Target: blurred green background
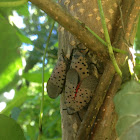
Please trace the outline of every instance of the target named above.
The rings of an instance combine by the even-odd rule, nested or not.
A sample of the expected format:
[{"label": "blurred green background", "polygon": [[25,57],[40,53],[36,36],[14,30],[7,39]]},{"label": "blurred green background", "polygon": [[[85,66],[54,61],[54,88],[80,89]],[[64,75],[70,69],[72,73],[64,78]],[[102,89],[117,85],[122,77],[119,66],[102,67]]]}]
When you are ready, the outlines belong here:
[{"label": "blurred green background", "polygon": [[[42,65],[43,55],[47,40],[53,21],[47,14],[40,10],[29,2],[19,7],[13,8],[0,8],[0,112],[15,119],[21,126],[24,132],[25,136],[27,140],[36,140],[39,132],[38,128],[39,124],[40,103],[42,88]],[[59,107],[60,97],[54,100],[50,99],[45,91],[44,111],[43,126],[43,137],[49,140],[54,139],[58,140],[61,139],[61,119]],[[58,43],[57,24],[56,22],[53,30],[49,45],[46,56],[45,65],[45,81],[46,83],[49,77],[57,60]],[[140,51],[140,25],[139,23],[138,31],[135,40],[134,48],[137,53]],[[136,62],[135,71],[140,78],[140,57],[136,56]]]},{"label": "blurred green background", "polygon": [[[14,8],[0,8],[0,109],[1,113],[8,116],[12,116],[20,124],[24,131],[25,136],[27,140],[33,140],[37,139],[38,133],[39,118],[41,97],[42,87],[42,65],[43,55],[50,29],[52,25],[53,20],[42,11],[34,6],[30,3]],[[44,140],[45,138],[50,139],[61,139],[61,120],[59,106],[60,98],[53,100],[48,97],[45,90],[44,107],[43,132]],[[53,30],[48,49],[46,56],[45,65],[45,83],[50,76],[52,70],[57,60],[58,41],[57,28],[58,24],[56,22]]]}]

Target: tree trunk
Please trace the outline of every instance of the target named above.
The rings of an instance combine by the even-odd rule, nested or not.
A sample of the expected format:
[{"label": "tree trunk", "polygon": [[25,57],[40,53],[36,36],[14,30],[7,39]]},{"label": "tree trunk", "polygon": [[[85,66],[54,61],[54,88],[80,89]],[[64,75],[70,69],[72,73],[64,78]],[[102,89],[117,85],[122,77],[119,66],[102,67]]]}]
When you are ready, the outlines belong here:
[{"label": "tree trunk", "polygon": [[[114,96],[121,84],[121,79],[119,76],[115,76],[111,83],[112,84],[108,83],[108,87],[105,88],[108,89],[107,95],[105,100],[104,103],[100,109],[100,112],[97,117],[95,122],[90,126],[87,127],[93,127],[93,128],[92,132],[88,133],[89,132],[85,132],[85,137],[77,137],[77,134],[79,130],[81,123],[81,122],[77,114],[72,115],[68,115],[67,111],[62,109],[66,109],[66,107],[64,103],[64,99],[65,97],[64,92],[62,93],[61,98],[61,106],[62,126],[62,130],[63,134],[62,139],[65,140],[72,140],[76,139],[83,140],[91,138],[89,139],[100,140],[104,140],[106,139],[111,140],[115,140],[117,136],[116,137],[115,126],[117,118],[117,117],[114,110],[113,99]],[[103,39],[105,40],[99,12],[98,7],[97,1],[95,0],[59,0],[59,4],[65,9],[69,11],[75,18],[81,21],[87,26],[91,29]],[[127,30],[123,26],[123,21],[121,21],[124,17],[120,17],[123,16],[121,11],[120,10],[123,6],[126,10],[129,5],[130,9],[134,6],[132,6],[132,1],[130,0],[129,2],[118,0],[108,0],[104,1],[102,0],[102,4],[106,21],[111,41],[111,43],[115,44],[118,38],[117,37],[118,28],[121,28],[121,30]],[[67,31],[61,26],[59,26],[59,53],[60,55],[62,49],[67,57],[69,57],[71,53],[72,49],[76,48],[76,46],[79,42],[77,38]],[[93,60],[99,63],[98,64],[101,69],[101,71],[104,71],[105,67],[109,62],[109,57],[104,56],[104,54],[101,54],[96,52],[96,56],[95,54]],[[131,31],[132,35],[126,38],[125,38],[127,42],[131,41],[131,43],[133,43],[135,32],[134,28],[132,29],[134,30],[129,29],[125,34],[127,37],[126,33],[127,34]],[[84,109],[79,112],[82,121],[86,113],[87,109]],[[100,46],[105,47],[99,41],[95,39],[94,42],[93,47],[96,46]],[[129,75],[125,70],[125,77],[127,77],[127,79]],[[99,73],[98,75],[99,79],[101,76]],[[126,69],[128,72],[128,68],[126,65]],[[132,26],[128,28],[136,27],[131,25]],[[120,27],[120,22],[122,22],[121,25]],[[122,5],[122,4],[126,4],[127,5]],[[108,88],[109,86],[110,84],[110,88]],[[124,39],[123,42],[125,42]],[[108,75],[105,76],[108,77]],[[130,1],[130,6],[129,4]],[[123,59],[125,58],[124,56]],[[94,109],[94,104],[93,107]]]},{"label": "tree trunk", "polygon": [[[84,140],[88,139],[95,140],[115,140],[117,137],[115,130],[115,126],[117,118],[114,109],[113,98],[115,94],[119,88],[122,82],[129,79],[129,69],[127,64],[126,59],[132,59],[131,53],[129,52],[129,48],[133,45],[134,38],[136,33],[136,27],[138,22],[139,12],[139,0],[102,0],[102,4],[104,12],[105,18],[111,41],[112,46],[128,52],[129,54],[115,53],[115,57],[117,62],[123,73],[123,78],[116,74],[114,68],[110,59],[107,54],[107,50],[104,45],[99,42],[85,27],[85,25],[87,26],[103,39],[105,40],[99,12],[97,2],[97,0],[58,0],[59,4],[67,11],[65,11],[57,4],[51,0],[29,0],[32,2],[43,10],[61,25],[58,30],[59,34],[59,56],[63,49],[65,56],[69,58],[71,53],[72,49],[76,48],[79,43],[79,39],[83,44],[78,45],[81,47],[85,46],[94,52],[91,52],[94,54],[92,60],[98,66],[99,70],[94,73],[99,80],[99,82],[96,88],[94,96],[93,96],[87,109],[84,109],[79,112],[82,122],[80,120],[77,114],[72,115],[68,115],[67,111],[62,109],[66,109],[64,102],[65,95],[64,92],[61,95],[61,105],[60,105],[62,120],[62,140]],[[76,20],[72,17],[74,17],[84,23],[82,25]],[[72,32],[75,36],[69,33]],[[69,12],[72,16],[67,13]],[[68,31],[64,30],[67,29]]]},{"label": "tree trunk", "polygon": [[[128,66],[126,62],[126,58],[132,59],[131,53],[129,51],[129,47],[132,46],[136,32],[136,27],[138,22],[139,12],[139,0],[102,0],[102,2],[105,18],[111,41],[112,46],[128,52],[130,54],[115,53],[115,57],[117,62],[123,73],[123,78],[116,74],[113,65],[108,56],[104,45],[102,44],[96,39],[93,36],[85,27],[86,25],[103,39],[105,40],[99,12],[97,2],[97,0],[59,0],[59,4],[67,11],[65,11],[58,5],[51,0],[29,0],[32,2],[43,10],[60,24],[65,27],[59,26],[59,54],[63,51],[66,57],[69,58],[72,51],[78,44],[82,49],[84,45],[91,50],[93,54],[91,59],[97,67],[93,69],[93,74],[100,80],[96,88],[95,93],[90,102],[87,109],[83,109],[79,112],[82,122],[80,120],[77,114],[72,115],[68,115],[67,111],[62,109],[67,109],[64,103],[65,95],[63,91],[61,98],[61,103],[62,129],[62,140],[84,140],[88,139],[95,140],[115,140],[117,137],[115,130],[115,126],[117,118],[114,109],[113,98],[115,94],[121,85],[122,81],[129,79],[129,71]],[[81,24],[73,18],[74,17],[84,23]],[[79,44],[80,41],[85,44]],[[73,16],[73,17],[69,15],[68,12]],[[70,32],[73,34],[77,36],[73,36]],[[68,31],[64,30],[67,29]]]}]

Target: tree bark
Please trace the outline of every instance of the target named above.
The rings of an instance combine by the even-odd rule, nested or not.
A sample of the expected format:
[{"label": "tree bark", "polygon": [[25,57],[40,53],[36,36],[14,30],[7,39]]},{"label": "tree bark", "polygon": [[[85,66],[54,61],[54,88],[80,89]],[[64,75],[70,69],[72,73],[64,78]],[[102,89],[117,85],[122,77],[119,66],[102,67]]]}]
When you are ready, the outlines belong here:
[{"label": "tree bark", "polygon": [[[62,140],[84,140],[88,139],[101,140],[109,139],[110,140],[115,140],[117,136],[115,132],[115,126],[117,118],[114,110],[113,99],[116,92],[119,88],[121,84],[121,78],[117,75],[115,75],[115,71],[113,66],[109,59],[107,54],[107,50],[104,45],[100,43],[97,39],[90,37],[90,33],[82,28],[82,24],[77,23],[73,17],[83,22],[87,26],[91,29],[103,39],[105,40],[99,12],[97,2],[97,0],[59,0],[59,3],[62,7],[57,6],[57,8],[53,7],[48,7],[50,6],[45,4],[51,4],[52,0],[29,0],[48,13],[49,15],[61,24],[58,29],[59,35],[59,55],[63,51],[67,57],[70,57],[71,52],[76,46],[80,42],[84,43],[81,46],[81,47],[85,45],[93,51],[94,55],[94,61],[97,62],[101,69],[104,71],[102,75],[99,74],[100,80],[95,92],[97,94],[92,99],[88,109],[84,109],[79,112],[82,122],[80,120],[77,114],[72,115],[68,115],[66,110],[62,110],[66,108],[64,101],[64,96],[65,98],[64,91],[61,96],[61,105],[60,105],[62,120]],[[136,27],[138,19],[139,9],[137,0],[102,0],[103,9],[111,41],[114,46],[123,50],[129,51],[129,48],[133,43],[136,31]],[[126,55],[116,53],[116,59],[120,67],[125,67],[128,71],[128,67],[123,66],[126,56]],[[69,17],[69,14],[65,11],[68,11],[72,16]],[[126,77],[130,75],[125,72]],[[92,126],[93,128],[92,133],[91,130]],[[60,15],[57,13],[62,12]],[[120,12],[120,8],[122,9]],[[61,27],[64,26],[65,28]],[[73,33],[74,35],[70,34]]]},{"label": "tree bark", "polygon": [[[85,110],[81,110],[80,114],[83,119],[82,124],[78,119],[77,113],[71,116],[64,112],[62,108],[65,108],[64,101],[64,93],[62,94],[61,99],[61,108],[62,122],[63,140],[72,140],[70,139],[82,140],[89,139],[89,134],[91,127],[95,124],[93,132],[90,134],[93,134],[90,139],[99,140],[104,140],[106,139],[115,140],[117,137],[115,130],[115,126],[117,118],[114,108],[113,99],[114,96],[121,84],[121,78],[117,75],[112,82],[115,73],[114,67],[112,66],[112,62],[109,62],[106,58],[106,61],[102,61],[100,54],[96,51],[97,57],[101,59],[97,61],[101,63],[103,62],[105,67],[106,63],[107,65],[105,68],[104,74],[101,78],[98,86],[96,90],[97,98],[93,99],[94,102],[90,101],[94,104],[90,104],[89,111],[85,112]],[[129,44],[130,42],[133,43],[135,33],[135,29],[138,17],[138,10],[133,11],[136,7],[136,3],[130,0],[129,2],[124,0],[124,1],[117,0],[113,1],[102,1],[105,17],[106,15],[106,21],[110,35],[111,41],[116,47],[129,51],[127,46],[126,46],[125,42]],[[76,18],[77,18],[90,28],[101,37],[104,39],[103,31],[102,27],[98,8],[97,1],[82,0],[72,1],[69,0],[65,1],[61,0],[60,3],[62,7],[66,9]],[[74,48],[77,41],[77,38],[71,35],[71,34],[60,27],[59,36],[60,48],[66,50],[66,54],[70,53],[73,47]],[[117,62],[121,65],[125,61],[126,56],[121,54],[116,54]],[[97,113],[99,108],[101,110],[98,116],[97,120],[98,121],[94,123],[95,120],[96,119],[90,120],[92,119],[88,116],[92,115],[92,117],[96,118]],[[126,20],[126,17],[129,17],[131,13],[135,16],[135,18]],[[103,46],[97,41],[92,45],[99,46]],[[106,99],[104,104],[102,105],[104,99],[107,91],[108,91],[107,95],[108,95]],[[121,6],[123,6],[123,11],[119,11]],[[129,32],[133,33],[130,36]],[[130,76],[126,74],[126,77]],[[100,119],[99,125],[97,125]],[[130,12],[125,12],[128,10]],[[91,113],[92,111],[96,113]],[[128,67],[125,68],[128,70]],[[71,42],[75,42],[74,44]],[[117,46],[122,45],[119,47]]]},{"label": "tree bark", "polygon": [[[97,1],[89,0],[82,0],[84,1],[78,0],[74,1],[66,0],[67,1],[62,0],[60,1],[59,1],[62,7],[67,10],[76,18],[83,22],[87,26],[93,30],[96,33],[103,39],[104,39],[103,29],[102,26],[98,8]],[[66,108],[64,102],[64,92],[61,96],[61,106],[62,126],[62,130],[63,134],[62,139],[65,140],[70,140],[75,139],[80,140],[84,140],[88,139],[89,135],[89,129],[90,131],[91,127],[93,124],[88,126],[88,123],[87,125],[82,122],[82,123],[88,127],[88,133],[84,127],[82,134],[84,135],[79,134],[78,131],[81,124],[77,114],[72,115],[68,115],[66,111],[62,109]],[[111,40],[113,42],[115,34],[116,34],[118,20],[120,15],[118,3],[119,5],[120,1],[116,0],[117,1],[113,1],[109,0],[111,1],[102,2],[106,19],[107,24]],[[72,49],[76,47],[76,45],[78,42],[77,37],[73,36],[62,27],[60,25],[59,30],[59,46],[61,51],[61,49],[65,50],[65,55],[69,56]],[[95,57],[101,59],[99,60],[94,60],[97,61],[101,64],[103,63],[105,67],[108,61],[106,58],[104,61],[101,58],[105,58],[103,53],[96,52],[97,56]],[[100,46],[104,47],[99,41],[95,40],[94,39],[93,47],[96,46]],[[86,110],[83,110],[79,112],[81,118],[83,119],[86,113]],[[107,82],[105,88],[107,92],[110,83]],[[92,107],[95,108],[95,104],[92,104]],[[112,73],[115,73],[114,69],[113,69]],[[113,74],[109,76],[113,78]],[[76,136],[78,132],[79,136]],[[107,78],[108,78],[106,74],[105,76]],[[104,83],[105,84],[106,80]],[[101,104],[103,103],[98,103]]]},{"label": "tree bark", "polygon": [[[113,101],[115,94],[119,88],[119,87],[121,84],[121,79],[119,76],[115,75],[115,76],[113,79],[107,94],[103,104],[102,107],[101,107],[97,118],[96,125],[94,125],[94,128],[92,132],[92,136],[91,139],[97,140],[102,139],[100,140],[104,139],[115,140],[117,137],[115,130],[115,126],[117,119],[117,115],[116,115],[114,106]],[[139,11],[139,7],[138,9],[139,2],[137,1],[130,0],[128,4],[128,2],[127,0],[123,0],[121,5],[121,9],[122,21],[120,21],[120,23],[119,27],[123,26],[123,30],[120,28],[117,30],[114,42],[116,45],[117,46],[122,46],[120,47],[122,50],[122,47],[126,48],[131,47],[132,43],[133,44],[136,32],[136,29],[138,21]],[[129,69],[127,64],[126,63],[123,67],[122,72],[123,70],[123,82],[130,79]],[[119,56],[118,58],[123,61],[125,60],[124,56]],[[132,57],[129,57],[129,59],[132,59]],[[123,20],[123,25],[122,23]],[[132,17],[133,15],[133,19]],[[127,46],[126,44],[127,42]]]}]

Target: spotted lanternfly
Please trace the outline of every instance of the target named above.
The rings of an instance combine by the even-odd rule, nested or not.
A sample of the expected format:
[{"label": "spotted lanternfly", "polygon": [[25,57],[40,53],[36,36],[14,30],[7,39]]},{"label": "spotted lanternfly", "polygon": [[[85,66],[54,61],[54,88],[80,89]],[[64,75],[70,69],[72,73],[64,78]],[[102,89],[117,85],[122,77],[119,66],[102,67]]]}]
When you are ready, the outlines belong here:
[{"label": "spotted lanternfly", "polygon": [[81,81],[88,76],[89,76],[89,66],[86,58],[84,54],[82,54],[78,49],[74,49],[76,50],[73,50],[73,53],[71,63],[70,68],[75,69],[78,73],[80,78],[80,82]]},{"label": "spotted lanternfly", "polygon": [[79,79],[77,71],[74,69],[69,69],[66,76],[65,91],[65,100],[66,108],[68,108],[72,106],[73,106],[74,100],[74,96],[76,92],[76,88],[79,81]]},{"label": "spotted lanternfly", "polygon": [[[66,106],[68,114],[73,114],[81,110],[82,109],[88,104],[92,97],[94,93],[94,91],[97,85],[98,81],[96,77],[92,75],[89,76],[82,80],[84,81],[77,84],[77,85],[76,87],[77,80],[76,78],[74,82],[72,79],[66,79],[67,88],[66,89],[65,94]],[[71,78],[73,76],[67,76]],[[70,82],[71,81],[73,82]]]},{"label": "spotted lanternfly", "polygon": [[68,59],[66,57],[65,58],[63,54],[61,54],[58,60],[52,73],[50,78],[49,79],[47,83],[47,92],[50,98],[55,98],[59,96],[59,93],[60,95],[62,91],[64,86],[66,75],[67,69]]},{"label": "spotted lanternfly", "polygon": [[89,51],[89,49],[82,44],[79,45],[81,46],[77,45],[77,47],[79,51],[80,52],[85,55],[88,55]]}]

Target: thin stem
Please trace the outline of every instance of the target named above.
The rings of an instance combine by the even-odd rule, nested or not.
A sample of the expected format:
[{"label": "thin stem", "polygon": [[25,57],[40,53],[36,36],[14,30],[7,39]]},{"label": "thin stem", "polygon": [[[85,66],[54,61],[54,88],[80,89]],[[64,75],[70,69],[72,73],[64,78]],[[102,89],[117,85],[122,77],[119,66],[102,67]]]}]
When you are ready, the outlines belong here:
[{"label": "thin stem", "polygon": [[[93,31],[87,26],[84,27],[91,32],[103,45],[108,46],[106,42],[101,38]],[[127,54],[129,53],[123,50],[121,50],[117,48],[112,47],[113,49],[113,51],[120,53]],[[80,23],[82,22],[78,20]]]},{"label": "thin stem", "polygon": [[28,0],[20,0],[20,1],[6,2],[0,2],[0,7],[15,7],[20,6],[26,3]]},{"label": "thin stem", "polygon": [[[57,56],[55,55],[49,54],[48,53],[46,57],[48,57],[52,58],[57,59]],[[42,54],[44,54],[43,50],[39,49],[38,47],[34,46],[34,49],[41,53]]]},{"label": "thin stem", "polygon": [[108,31],[106,24],[103,10],[101,2],[101,0],[98,0],[99,11],[100,13],[102,23],[104,31],[104,33],[107,44],[110,57],[110,59],[111,59],[115,69],[118,74],[122,77],[122,73],[116,61],[113,51],[111,44],[111,43]]},{"label": "thin stem", "polygon": [[34,49],[41,53],[42,54],[44,54],[43,50],[42,50],[39,48],[35,46],[34,45]]},{"label": "thin stem", "polygon": [[45,50],[43,57],[43,61],[42,76],[42,93],[41,104],[40,109],[39,124],[39,133],[38,140],[41,140],[42,132],[42,127],[43,123],[42,125],[43,115],[43,111],[44,97],[44,74],[45,60],[46,55],[48,48],[49,43],[53,28],[54,28],[55,20],[53,23],[50,31],[49,34],[46,45]]}]

